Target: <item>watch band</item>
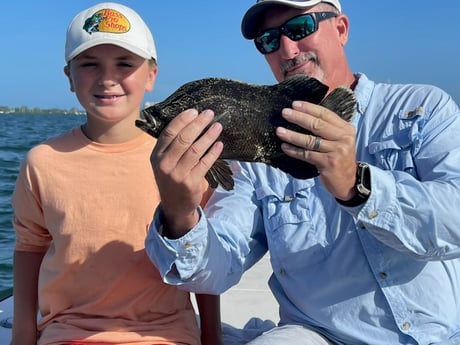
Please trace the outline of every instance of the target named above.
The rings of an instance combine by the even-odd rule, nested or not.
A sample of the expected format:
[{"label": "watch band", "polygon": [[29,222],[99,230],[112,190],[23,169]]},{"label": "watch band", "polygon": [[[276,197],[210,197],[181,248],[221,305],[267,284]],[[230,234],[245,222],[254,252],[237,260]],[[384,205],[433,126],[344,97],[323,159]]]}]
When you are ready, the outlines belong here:
[{"label": "watch band", "polygon": [[371,191],[370,169],[368,163],[358,161],[357,164],[356,178],[355,183],[355,187],[357,192],[354,197],[349,200],[344,201],[342,200],[336,199],[340,204],[349,207],[355,207],[360,205],[367,201],[370,195]]}]

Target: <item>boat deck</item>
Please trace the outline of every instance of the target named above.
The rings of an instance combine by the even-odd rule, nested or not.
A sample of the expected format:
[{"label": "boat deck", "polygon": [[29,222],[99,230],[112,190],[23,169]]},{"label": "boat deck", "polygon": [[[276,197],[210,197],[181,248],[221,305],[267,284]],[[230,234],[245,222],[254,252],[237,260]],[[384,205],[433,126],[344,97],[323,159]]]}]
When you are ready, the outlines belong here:
[{"label": "boat deck", "polygon": [[269,256],[265,255],[257,264],[244,274],[240,282],[225,293],[221,295],[221,305],[222,321],[237,328],[243,328],[246,323],[252,318],[259,318],[262,320],[270,320],[277,324],[279,319],[277,303],[268,287],[268,279],[271,273],[271,269]]}]

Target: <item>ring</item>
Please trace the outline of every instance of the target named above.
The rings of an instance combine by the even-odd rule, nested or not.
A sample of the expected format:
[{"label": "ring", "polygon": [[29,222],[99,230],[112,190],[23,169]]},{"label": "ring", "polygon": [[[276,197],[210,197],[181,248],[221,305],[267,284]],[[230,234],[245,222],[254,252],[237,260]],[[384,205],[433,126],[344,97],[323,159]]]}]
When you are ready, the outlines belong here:
[{"label": "ring", "polygon": [[312,150],[317,152],[320,150],[321,140],[323,140],[319,137],[316,137],[315,140]]}]

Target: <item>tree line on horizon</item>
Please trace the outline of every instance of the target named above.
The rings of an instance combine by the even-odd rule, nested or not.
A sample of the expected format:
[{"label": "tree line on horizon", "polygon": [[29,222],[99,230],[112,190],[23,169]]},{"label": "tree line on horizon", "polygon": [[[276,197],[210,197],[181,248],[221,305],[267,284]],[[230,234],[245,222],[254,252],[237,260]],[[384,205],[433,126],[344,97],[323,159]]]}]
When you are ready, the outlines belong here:
[{"label": "tree line on horizon", "polygon": [[77,108],[63,109],[54,108],[48,109],[37,108],[37,107],[30,108],[26,106],[16,107],[0,106],[0,114],[32,114],[30,115],[38,114],[36,115],[45,114],[68,115],[82,115],[86,114],[86,112]]}]

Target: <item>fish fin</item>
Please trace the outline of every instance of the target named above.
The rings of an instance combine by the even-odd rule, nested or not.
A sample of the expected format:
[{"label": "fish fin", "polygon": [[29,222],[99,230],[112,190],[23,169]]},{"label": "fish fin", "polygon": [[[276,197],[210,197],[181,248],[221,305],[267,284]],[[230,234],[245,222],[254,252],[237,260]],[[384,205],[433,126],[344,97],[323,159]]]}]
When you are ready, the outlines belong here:
[{"label": "fish fin", "polygon": [[330,92],[323,100],[323,101],[319,104],[331,110],[337,114],[343,119],[347,121],[351,121],[356,111],[357,101],[353,91],[349,88],[345,87],[338,87]]},{"label": "fish fin", "polygon": [[216,189],[220,184],[226,191],[233,190],[234,186],[233,174],[228,163],[224,160],[218,159],[213,165],[207,173],[205,177],[209,184],[211,188]]},{"label": "fish fin", "polygon": [[329,87],[322,83],[318,80],[314,78],[307,76],[303,74],[297,74],[286,79],[280,83],[272,87],[279,88],[284,94],[288,94],[296,100],[302,100],[310,102],[317,104],[323,99],[329,89]]}]

